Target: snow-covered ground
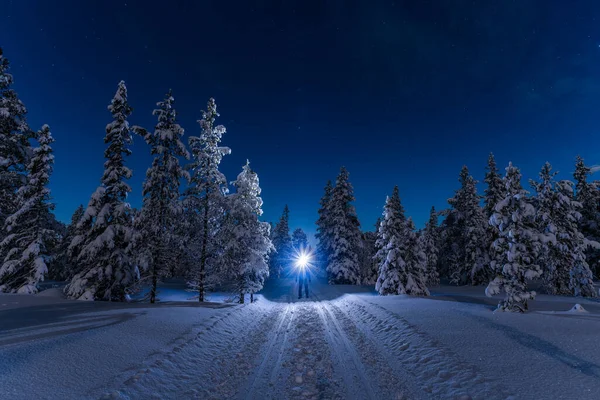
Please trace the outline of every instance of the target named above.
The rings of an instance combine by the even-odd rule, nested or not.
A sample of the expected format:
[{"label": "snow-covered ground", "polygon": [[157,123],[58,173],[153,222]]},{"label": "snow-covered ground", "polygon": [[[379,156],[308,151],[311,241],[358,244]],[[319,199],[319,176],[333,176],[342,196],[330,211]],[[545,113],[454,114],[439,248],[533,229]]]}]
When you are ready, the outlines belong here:
[{"label": "snow-covered ground", "polygon": [[[596,399],[600,390],[600,345],[597,340],[600,323],[600,305],[597,301],[540,295],[527,315],[491,312],[498,300],[485,298],[482,288],[444,287],[432,290],[432,298],[425,299],[402,296],[379,297],[368,287],[331,286],[314,282],[310,299],[297,300],[294,283],[288,280],[269,286],[255,303],[233,306],[223,303],[201,306],[194,302],[168,302],[155,305],[74,302],[61,299],[54,288],[35,296],[0,295],[0,399],[70,399],[93,398],[138,399],[288,399],[429,399],[433,398],[486,399]],[[163,290],[163,300],[186,300],[193,296],[171,285]],[[577,302],[584,308],[570,311]],[[226,300],[224,295],[214,299]]]}]

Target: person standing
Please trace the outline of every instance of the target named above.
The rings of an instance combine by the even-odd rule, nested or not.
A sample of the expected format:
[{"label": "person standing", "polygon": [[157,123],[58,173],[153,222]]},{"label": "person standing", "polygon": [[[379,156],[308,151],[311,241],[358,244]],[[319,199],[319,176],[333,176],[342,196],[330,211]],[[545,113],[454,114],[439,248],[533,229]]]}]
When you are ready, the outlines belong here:
[{"label": "person standing", "polygon": [[305,297],[308,298],[308,283],[311,282],[311,274],[309,268],[305,267],[302,267],[298,268],[298,273],[296,279],[298,283],[298,298],[301,299],[302,297],[302,291],[304,285],[304,287]]}]

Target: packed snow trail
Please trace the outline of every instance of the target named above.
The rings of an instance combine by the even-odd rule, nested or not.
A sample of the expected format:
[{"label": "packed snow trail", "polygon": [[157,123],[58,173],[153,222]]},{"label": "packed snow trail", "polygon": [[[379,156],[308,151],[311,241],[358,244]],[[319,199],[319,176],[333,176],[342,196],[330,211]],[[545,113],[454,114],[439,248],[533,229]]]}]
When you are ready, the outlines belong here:
[{"label": "packed snow trail", "polygon": [[[144,398],[160,393],[160,398],[170,399],[185,398],[220,399],[227,398],[248,399],[376,399],[380,398],[409,399],[420,398],[417,390],[411,395],[408,385],[397,379],[391,379],[388,372],[392,367],[385,363],[375,363],[374,345],[355,347],[358,340],[369,341],[366,336],[359,338],[353,330],[351,339],[326,301],[321,301],[318,289],[310,299],[287,303],[271,302],[264,298],[255,303],[239,307],[207,328],[207,332],[199,332],[197,337],[166,352],[157,360],[147,363],[137,371],[130,373],[131,377],[123,379],[123,388],[107,393],[105,397],[125,399]],[[386,377],[386,381],[380,383],[380,377]]]},{"label": "packed snow trail", "polygon": [[428,299],[399,296],[374,296],[371,288],[328,285],[313,281],[309,299],[297,299],[297,286],[289,279],[268,287],[255,303],[228,307],[211,304],[200,306],[196,303],[134,304],[87,303],[44,299],[40,296],[0,295],[0,399],[60,398],[153,399],[458,399],[596,399],[600,388],[600,350],[596,336],[600,325],[600,302],[578,299],[586,311],[569,312],[573,298],[540,296],[532,312],[525,315],[491,313],[495,299],[486,299],[474,288],[447,288]]}]

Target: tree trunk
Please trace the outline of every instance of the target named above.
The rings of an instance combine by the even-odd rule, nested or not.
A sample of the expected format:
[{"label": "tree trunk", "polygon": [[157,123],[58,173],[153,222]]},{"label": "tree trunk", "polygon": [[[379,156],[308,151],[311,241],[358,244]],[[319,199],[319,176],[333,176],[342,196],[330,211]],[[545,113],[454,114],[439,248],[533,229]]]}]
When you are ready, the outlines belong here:
[{"label": "tree trunk", "polygon": [[203,221],[203,237],[201,254],[200,261],[200,269],[198,285],[199,297],[199,302],[204,302],[205,296],[205,289],[204,285],[205,281],[205,268],[207,255],[208,227],[208,208],[209,204],[208,199],[208,192],[205,198]]},{"label": "tree trunk", "polygon": [[254,297],[252,292],[250,295],[250,302],[253,303],[254,301]]},{"label": "tree trunk", "polygon": [[240,297],[239,302],[240,304],[244,304],[245,300],[245,296],[242,290],[240,293]]}]

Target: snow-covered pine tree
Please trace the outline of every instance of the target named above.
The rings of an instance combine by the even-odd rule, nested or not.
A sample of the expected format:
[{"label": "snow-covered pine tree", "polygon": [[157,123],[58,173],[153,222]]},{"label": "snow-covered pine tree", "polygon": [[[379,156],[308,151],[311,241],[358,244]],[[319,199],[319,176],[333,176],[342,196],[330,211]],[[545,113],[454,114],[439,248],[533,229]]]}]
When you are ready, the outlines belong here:
[{"label": "snow-covered pine tree", "polygon": [[83,216],[85,211],[83,205],[79,205],[71,217],[71,222],[67,227],[64,235],[61,240],[60,245],[57,251],[56,261],[54,264],[55,268],[49,270],[49,279],[60,280],[69,280],[77,273],[76,268],[77,265],[76,260],[69,256],[69,247],[74,238],[81,233],[77,229],[77,225]]},{"label": "snow-covered pine tree", "polygon": [[570,265],[563,262],[564,256],[557,243],[557,237],[561,234],[559,226],[564,226],[566,222],[562,219],[567,218],[564,207],[561,203],[559,194],[555,190],[554,176],[558,173],[552,171],[551,163],[545,162],[539,174],[540,181],[530,180],[530,184],[536,192],[536,196],[531,200],[536,209],[536,227],[541,240],[541,244],[537,262],[542,268],[542,273],[545,289],[552,294],[569,294],[569,275]]},{"label": "snow-covered pine tree", "polygon": [[591,269],[595,272],[596,276],[600,276],[600,251],[598,243],[600,240],[600,216],[599,212],[600,202],[600,198],[599,183],[596,181],[592,182],[588,182],[588,178],[591,174],[591,168],[586,166],[582,157],[577,156],[575,170],[573,175],[575,180],[576,188],[575,198],[582,205],[581,212],[582,216],[579,222],[580,230],[588,241],[588,245],[586,251],[586,257]]},{"label": "snow-covered pine tree", "polygon": [[493,153],[490,153],[488,160],[488,164],[486,168],[487,172],[486,172],[484,181],[486,185],[484,200],[485,205],[484,209],[486,218],[489,219],[494,212],[495,205],[504,198],[504,194],[505,190],[503,184],[502,177],[499,172],[496,163]]},{"label": "snow-covered pine tree", "polygon": [[292,247],[297,251],[308,248],[308,238],[305,232],[300,228],[297,228],[293,231],[291,239],[292,243]]},{"label": "snow-covered pine tree", "polygon": [[146,177],[143,187],[143,206],[136,226],[140,233],[138,237],[144,247],[140,257],[142,266],[147,272],[151,281],[150,302],[154,304],[156,300],[158,280],[169,274],[172,260],[170,250],[173,247],[179,248],[178,240],[182,239],[177,235],[176,227],[180,222],[183,209],[180,199],[180,183],[183,178],[189,179],[189,175],[180,164],[178,157],[189,158],[189,154],[181,139],[185,131],[177,122],[177,113],[173,106],[174,99],[170,90],[163,101],[157,103],[158,108],[153,111],[153,115],[157,116],[158,121],[153,134],[140,127],[133,128],[136,133],[142,136],[151,147],[151,153],[154,157],[151,167],[147,170]]},{"label": "snow-covered pine tree", "polygon": [[328,209],[333,189],[331,180],[328,180],[324,190],[324,194],[320,200],[320,207],[318,211],[319,217],[316,222],[317,228],[317,232],[314,237],[318,240],[317,247],[317,263],[322,271],[325,271],[327,267],[327,261],[331,252],[331,248],[329,242],[332,235],[332,225]]},{"label": "snow-covered pine tree", "polygon": [[375,289],[382,295],[398,294],[421,295],[430,295],[426,286],[425,268],[426,262],[425,255],[420,248],[412,219],[406,219],[399,195],[398,187],[396,186],[391,197],[387,198],[377,237],[376,245],[378,249],[375,257],[379,265],[379,272]]},{"label": "snow-covered pine tree", "polygon": [[290,264],[292,255],[292,240],[290,236],[289,221],[289,209],[287,205],[285,205],[282,215],[273,230],[271,237],[275,253],[270,256],[270,269],[272,274],[279,277],[282,275],[288,265]]},{"label": "snow-covered pine tree", "polygon": [[497,204],[494,212],[489,222],[499,229],[499,237],[494,243],[495,257],[491,262],[491,266],[494,271],[495,276],[486,289],[486,295],[492,296],[504,290],[506,298],[498,304],[498,310],[502,311],[525,312],[527,308],[527,301],[535,298],[536,292],[527,290],[527,282],[540,276],[542,272],[540,266],[534,263],[540,253],[541,244],[535,221],[536,211],[521,184],[521,172],[509,162],[503,182],[506,189],[506,197]]},{"label": "snow-covered pine tree", "polygon": [[551,294],[574,295],[581,295],[593,298],[596,294],[593,287],[592,274],[586,261],[585,250],[587,246],[587,242],[580,230],[578,223],[581,217],[581,204],[574,199],[573,182],[565,180],[554,183],[553,178],[556,174],[549,163],[545,163],[539,175],[540,182],[530,182],[536,191],[537,224],[542,240],[541,253],[539,259],[543,269],[543,278],[545,289]]},{"label": "snow-covered pine tree", "polygon": [[437,266],[439,249],[438,248],[439,241],[438,224],[438,214],[433,206],[430,211],[430,216],[419,238],[420,243],[420,247],[426,258],[426,269],[425,267],[426,284],[430,286],[435,286],[439,285],[439,275]]},{"label": "snow-covered pine tree", "polygon": [[228,215],[226,229],[230,231],[232,240],[225,242],[225,253],[229,255],[230,264],[227,266],[233,270],[230,276],[234,277],[240,298],[240,303],[244,303],[245,293],[251,294],[251,302],[253,298],[253,294],[261,290],[269,274],[269,269],[267,261],[268,254],[273,250],[273,245],[269,237],[270,233],[270,227],[268,223],[259,221],[259,217],[262,213],[262,206],[263,202],[260,196],[261,190],[258,176],[250,167],[248,161],[232,185],[236,188],[236,192],[228,197],[231,205]]},{"label": "snow-covered pine tree", "polygon": [[[19,99],[17,94],[11,87],[13,83],[13,77],[9,72],[9,61],[3,54],[2,48],[0,48],[0,242],[6,237],[7,233],[4,228],[6,224],[6,218],[17,211],[19,200],[17,193],[20,187],[26,184],[26,170],[32,151],[29,140],[33,135],[26,121],[27,110],[24,105]],[[6,256],[0,252],[0,256]]]},{"label": "snow-covered pine tree", "polygon": [[413,221],[410,216],[406,222],[404,261],[405,263],[404,267],[401,271],[401,285],[397,294],[405,294],[423,296],[429,296],[429,291],[426,284],[427,277],[426,276],[427,258],[420,246],[419,242]]},{"label": "snow-covered pine tree", "polygon": [[461,186],[452,198],[448,199],[451,208],[447,213],[447,224],[448,233],[446,246],[450,249],[445,253],[453,256],[445,261],[449,267],[449,277],[452,283],[460,285],[469,284],[475,285],[489,282],[489,273],[487,266],[489,259],[487,244],[487,223],[480,205],[480,197],[477,193],[476,182],[470,174],[467,167],[463,166],[459,179]]},{"label": "snow-covered pine tree", "polygon": [[[587,246],[587,242],[582,232],[579,230],[578,221],[581,217],[581,203],[574,200],[573,182],[567,180],[563,180],[556,183],[556,188],[557,200],[555,205],[557,217],[556,251],[562,256],[558,258],[559,264],[564,264],[565,268],[562,266],[556,269],[569,271],[569,294],[577,296],[592,297],[597,296],[593,283],[593,275],[587,263],[585,252]],[[562,276],[557,278],[563,280]]]},{"label": "snow-covered pine tree", "polygon": [[332,226],[331,231],[332,235],[329,240],[329,244],[331,251],[328,258],[327,271],[328,279],[331,284],[360,284],[360,268],[358,260],[358,255],[361,234],[360,227],[355,208],[352,203],[355,200],[351,183],[349,181],[349,174],[345,167],[342,167],[336,181],[336,184],[332,191],[328,213]]},{"label": "snow-covered pine tree", "polygon": [[127,88],[122,80],[108,108],[112,115],[113,121],[107,124],[104,141],[107,146],[104,155],[106,159],[100,185],[92,195],[84,214],[78,223],[76,228],[79,234],[72,239],[69,252],[76,258],[78,272],[64,290],[70,298],[85,300],[97,300],[122,301],[126,299],[126,288],[135,282],[136,272],[131,258],[132,230],[132,221],[130,205],[126,201],[131,188],[126,182],[132,176],[132,172],[125,164],[125,157],[131,154],[129,147],[132,142],[131,130],[127,119],[133,111],[127,100]]},{"label": "snow-covered pine tree", "polygon": [[379,225],[376,242],[377,252],[375,258],[378,264],[378,276],[376,284],[376,290],[382,295],[397,294],[401,285],[402,270],[405,264],[403,254],[405,249],[404,244],[406,240],[406,219],[400,199],[398,187],[395,186],[391,197],[387,197],[383,213],[383,217]]},{"label": "snow-covered pine tree", "polygon": [[[499,234],[496,226],[489,224],[489,220],[494,212],[495,205],[505,197],[505,190],[502,177],[499,172],[496,163],[493,153],[490,153],[484,181],[486,185],[484,200],[484,211],[487,229],[487,234],[483,245],[484,249],[488,254],[488,259],[494,258],[494,251],[492,247],[493,243],[497,239]],[[485,278],[489,280],[491,277],[491,273]]]},{"label": "snow-covered pine tree", "polygon": [[186,208],[197,214],[196,220],[200,223],[192,230],[192,236],[190,240],[198,245],[199,264],[197,270],[193,272],[193,277],[191,284],[197,288],[200,302],[205,301],[207,272],[216,272],[218,261],[217,256],[221,249],[222,245],[218,230],[223,223],[226,210],[225,196],[228,192],[226,177],[219,169],[223,156],[230,154],[232,149],[219,145],[227,129],[222,125],[215,125],[216,118],[220,116],[214,98],[209,98],[206,110],[201,113],[203,117],[199,122],[201,129],[200,137],[191,136],[189,140],[193,161],[187,168],[191,171],[189,188],[185,191],[185,198]]},{"label": "snow-covered pine tree", "polygon": [[17,191],[17,210],[5,220],[7,235],[1,243],[5,257],[0,268],[0,292],[12,292],[29,294],[38,292],[38,283],[43,280],[48,271],[47,264],[50,258],[49,249],[54,243],[56,239],[56,233],[47,227],[50,211],[55,207],[50,202],[50,190],[47,186],[53,169],[54,158],[51,145],[54,140],[47,124],[37,133],[35,138],[38,143],[27,166],[27,183]]}]

